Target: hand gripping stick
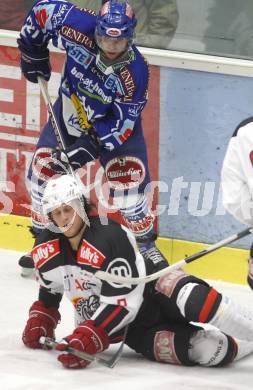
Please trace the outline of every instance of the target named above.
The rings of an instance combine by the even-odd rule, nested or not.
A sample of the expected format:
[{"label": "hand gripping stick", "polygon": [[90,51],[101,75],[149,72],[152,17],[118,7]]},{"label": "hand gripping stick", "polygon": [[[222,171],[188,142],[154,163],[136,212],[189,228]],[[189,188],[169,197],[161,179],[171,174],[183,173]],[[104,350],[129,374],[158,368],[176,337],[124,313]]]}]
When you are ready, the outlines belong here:
[{"label": "hand gripping stick", "polygon": [[[71,347],[66,347],[65,351],[82,359],[92,362],[94,361],[109,368],[113,368],[116,365],[122,354],[126,337],[128,326],[126,326],[124,332],[123,338],[121,343],[118,349],[115,353],[111,358],[106,358],[96,355],[92,355],[82,351],[77,350]],[[42,336],[40,339],[40,344],[45,345],[52,347],[54,349],[56,349],[56,345],[60,343],[51,338]]]}]

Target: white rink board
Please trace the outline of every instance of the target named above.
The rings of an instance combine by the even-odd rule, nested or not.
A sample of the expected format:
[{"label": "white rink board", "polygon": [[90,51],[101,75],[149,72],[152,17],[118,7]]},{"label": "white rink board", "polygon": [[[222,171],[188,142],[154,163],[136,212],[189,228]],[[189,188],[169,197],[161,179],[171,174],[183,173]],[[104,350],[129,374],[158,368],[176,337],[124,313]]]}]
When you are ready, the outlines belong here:
[{"label": "white rink board", "polygon": [[[125,346],[122,358],[113,370],[93,363],[88,369],[70,371],[65,369],[56,360],[57,353],[53,351],[41,351],[28,349],[22,344],[21,335],[28,313],[28,308],[37,297],[38,286],[34,280],[21,278],[17,262],[21,252],[0,250],[0,273],[2,278],[0,286],[0,372],[1,389],[8,390],[61,390],[65,389],[78,390],[101,390],[105,389],[112,390],[175,390],[216,390],[252,389],[253,371],[253,355],[244,359],[225,368],[181,367],[147,361]],[[235,299],[253,310],[253,294],[248,287],[215,282],[214,285]],[[57,329],[56,335],[58,339],[72,332],[73,326],[72,308],[69,302],[64,300],[61,307],[62,322]]]}]

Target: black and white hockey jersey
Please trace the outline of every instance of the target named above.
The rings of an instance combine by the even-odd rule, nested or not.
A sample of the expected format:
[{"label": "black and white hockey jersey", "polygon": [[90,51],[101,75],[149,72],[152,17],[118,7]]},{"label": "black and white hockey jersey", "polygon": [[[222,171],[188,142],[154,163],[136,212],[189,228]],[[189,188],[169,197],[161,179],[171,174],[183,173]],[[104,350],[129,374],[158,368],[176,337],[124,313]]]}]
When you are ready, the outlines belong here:
[{"label": "black and white hockey jersey", "polygon": [[40,284],[39,299],[43,301],[47,307],[58,307],[64,293],[75,307],[76,325],[87,319],[93,319],[97,325],[101,325],[112,337],[134,320],[142,304],[145,285],[125,285],[101,281],[94,275],[97,270],[103,270],[124,276],[145,276],[147,272],[145,262],[137,247],[135,239],[131,232],[123,226],[109,219],[107,225],[102,225],[98,217],[90,217],[90,227],[87,226],[84,232],[77,251],[73,250],[67,238],[62,234],[45,229],[36,240],[35,245],[32,251],[32,256],[35,263],[37,280]]}]

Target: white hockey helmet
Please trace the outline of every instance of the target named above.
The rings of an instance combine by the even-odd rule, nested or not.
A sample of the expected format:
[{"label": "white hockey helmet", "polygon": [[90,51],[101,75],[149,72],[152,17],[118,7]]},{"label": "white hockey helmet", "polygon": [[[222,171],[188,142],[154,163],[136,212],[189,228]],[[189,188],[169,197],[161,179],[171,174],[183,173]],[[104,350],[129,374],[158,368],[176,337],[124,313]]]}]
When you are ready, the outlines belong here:
[{"label": "white hockey helmet", "polygon": [[65,174],[49,180],[46,186],[42,199],[42,203],[43,213],[45,216],[49,216],[50,212],[63,204],[69,203],[73,200],[80,200],[85,210],[86,202],[84,195],[84,187],[81,181],[71,175]]}]

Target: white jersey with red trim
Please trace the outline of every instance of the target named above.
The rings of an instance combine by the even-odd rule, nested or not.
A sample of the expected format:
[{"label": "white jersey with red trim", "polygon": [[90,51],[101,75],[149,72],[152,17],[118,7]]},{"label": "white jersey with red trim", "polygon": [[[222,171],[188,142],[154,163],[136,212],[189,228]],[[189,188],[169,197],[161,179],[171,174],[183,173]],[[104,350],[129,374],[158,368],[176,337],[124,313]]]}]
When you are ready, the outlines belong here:
[{"label": "white jersey with red trim", "polygon": [[109,335],[115,334],[134,320],[143,302],[144,285],[122,285],[104,282],[95,277],[95,272],[99,269],[126,276],[132,276],[136,277],[146,275],[146,268],[144,260],[137,247],[135,239],[131,232],[121,225],[109,220],[107,225],[102,225],[98,217],[90,217],[90,227],[87,226],[84,232],[77,251],[73,250],[68,240],[63,234],[55,233],[47,229],[42,232],[37,239],[32,254],[36,269],[37,278],[40,284],[39,299],[45,302],[46,306],[58,307],[64,293],[75,307],[76,325],[88,319],[94,320],[97,325],[102,325]]},{"label": "white jersey with red trim", "polygon": [[224,208],[239,221],[249,226],[253,226],[253,118],[251,117],[240,123],[236,129],[229,143],[223,164],[222,171],[221,180],[223,199]]}]

